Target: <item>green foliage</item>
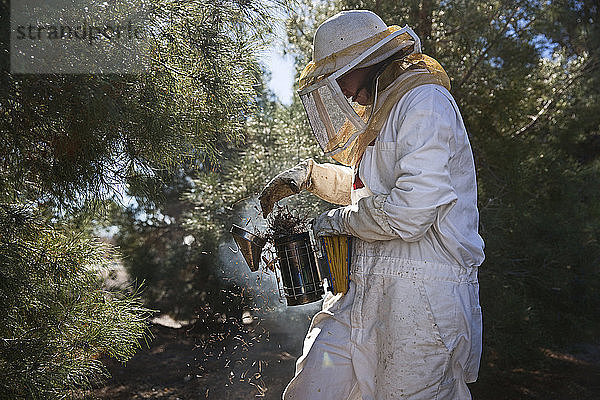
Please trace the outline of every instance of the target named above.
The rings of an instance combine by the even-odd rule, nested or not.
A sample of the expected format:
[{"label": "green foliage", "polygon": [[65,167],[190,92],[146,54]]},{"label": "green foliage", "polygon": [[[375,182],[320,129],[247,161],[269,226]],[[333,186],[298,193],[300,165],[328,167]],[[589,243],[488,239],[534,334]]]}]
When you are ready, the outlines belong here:
[{"label": "green foliage", "polygon": [[[202,305],[184,297],[193,293],[216,302],[219,294],[196,291],[213,278],[203,268],[209,256],[199,252],[194,256],[184,244],[179,215],[187,208],[177,202],[187,183],[186,175],[211,163],[235,140],[252,110],[254,97],[255,53],[269,27],[270,10],[279,3],[218,0],[153,2],[145,24],[152,38],[148,74],[10,74],[10,58],[9,1],[0,1],[0,191],[2,236],[1,264],[2,310],[1,342],[2,346],[0,398],[65,398],[72,389],[84,387],[106,375],[99,357],[112,357],[126,362],[146,336],[149,311],[141,306],[138,291],[107,292],[98,275],[110,262],[106,247],[89,238],[91,220],[101,220],[105,200],[125,191],[138,202],[119,217],[126,262],[139,278],[148,280],[147,300],[165,298],[180,315]],[[203,244],[215,243],[204,237]]]},{"label": "green foliage", "polygon": [[65,399],[71,390],[89,385],[108,374],[99,357],[109,356],[124,362],[134,354],[140,343],[148,338],[147,324],[150,311],[142,306],[136,292],[113,292],[105,289],[99,274],[115,262],[109,248],[94,240],[47,225],[42,218],[26,208],[2,204],[0,208],[0,298],[0,397],[6,399]]},{"label": "green foliage", "polygon": [[[179,165],[177,169],[157,171],[152,177],[141,177],[130,183],[127,194],[135,199],[125,210],[116,210],[112,222],[120,229],[115,237],[125,257],[124,264],[133,277],[145,283],[144,297],[150,306],[184,320],[210,320],[206,315],[226,311],[239,303],[238,298],[229,296],[224,302],[221,289],[225,289],[229,293],[239,293],[239,289],[218,280],[215,271],[218,264],[217,247],[225,226],[224,220],[235,202],[247,196],[251,181],[238,186],[227,185],[228,173],[234,174],[238,150],[248,148],[246,133],[256,117],[257,107],[271,107],[268,98],[256,98],[262,83],[255,56],[270,28],[270,19],[278,2],[261,2],[255,3],[218,1],[214,2],[169,3],[176,11],[176,21],[184,17],[188,21],[173,28],[166,36],[180,35],[194,18],[205,22],[196,26],[198,38],[205,37],[203,43],[209,43],[215,34],[229,42],[221,42],[198,50],[204,52],[202,64],[194,61],[194,55],[180,53],[189,51],[187,41],[168,42],[167,59],[176,59],[180,64],[175,66],[180,76],[194,75],[196,70],[208,75],[197,82],[195,78],[184,81],[184,85],[177,88],[178,95],[199,103],[199,114],[186,117],[205,135],[213,131],[220,136],[202,140],[211,156],[206,158],[197,153],[193,165]],[[196,13],[201,12],[219,15],[215,23],[206,23],[206,17]],[[191,191],[201,200],[194,202],[185,193]],[[193,222],[188,223],[193,212]]]},{"label": "green foliage", "polygon": [[0,183],[4,190],[68,207],[118,191],[128,182],[142,176],[153,176],[156,170],[175,169],[183,162],[195,163],[205,157],[216,157],[220,142],[230,141],[237,136],[251,107],[255,42],[259,31],[252,26],[255,19],[264,17],[266,12],[256,5],[223,0],[174,2],[166,0],[154,3],[147,22],[147,30],[154,35],[150,72],[138,75],[58,75],[46,74],[17,75],[9,73],[9,10],[6,2],[2,3],[0,18],[3,22],[0,40],[0,61],[4,67],[0,72],[0,139],[4,143],[1,150]]},{"label": "green foliage", "polygon": [[[257,100],[258,111],[246,121],[244,138],[229,146],[222,146],[222,156],[218,163],[205,160],[202,172],[184,171],[163,176],[154,183],[162,196],[146,196],[141,192],[130,190],[137,200],[124,211],[117,209],[111,222],[120,228],[115,238],[121,251],[125,256],[124,264],[132,276],[145,284],[144,296],[149,306],[184,320],[201,319],[197,313],[205,313],[212,308],[214,312],[233,312],[238,298],[229,296],[224,307],[221,289],[226,288],[232,293],[241,291],[217,279],[218,247],[232,222],[239,223],[240,216],[265,183],[265,178],[314,154],[318,147],[313,143],[301,106],[297,104],[291,108],[282,107],[271,101],[265,91]],[[307,215],[314,215],[322,202],[304,196],[291,201]],[[248,213],[260,219],[258,209],[250,209]]]},{"label": "green foliage", "polygon": [[[180,200],[181,193],[189,187],[189,179],[182,173],[162,176],[153,191],[163,195],[150,198],[137,194],[136,200],[125,209],[115,203],[109,224],[119,228],[115,237],[116,243],[124,257],[123,264],[130,275],[139,282],[143,282],[145,288],[143,296],[147,305],[182,320],[191,320],[199,302],[199,297],[209,283],[214,283],[214,278],[209,278],[214,257],[207,253],[216,248],[216,240],[208,235],[200,237],[191,236],[182,226],[183,216],[191,207],[189,203]],[[161,183],[169,181],[169,185]]]}]

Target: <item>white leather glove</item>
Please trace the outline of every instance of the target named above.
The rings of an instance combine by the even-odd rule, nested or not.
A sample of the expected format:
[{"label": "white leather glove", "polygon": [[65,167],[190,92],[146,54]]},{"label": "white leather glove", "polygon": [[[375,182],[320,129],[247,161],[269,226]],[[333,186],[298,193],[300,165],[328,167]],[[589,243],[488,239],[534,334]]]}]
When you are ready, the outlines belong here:
[{"label": "white leather glove", "polygon": [[346,205],[351,203],[352,168],[331,164],[320,164],[308,159],[274,177],[264,188],[259,197],[260,202],[263,215],[265,219],[272,210],[275,203],[282,199],[291,195],[296,194],[305,189],[316,195],[324,200],[335,204]]},{"label": "white leather glove", "polygon": [[[388,240],[400,237],[406,237],[403,232],[393,229],[390,225],[388,217],[384,209],[388,195],[374,195],[360,199],[357,204],[333,209],[326,212],[317,217],[313,223],[313,229],[315,236],[346,235],[357,237],[364,241],[371,242],[378,240]],[[418,240],[421,236],[413,238],[407,238],[404,240]]]},{"label": "white leather glove", "polygon": [[309,179],[314,161],[310,159],[302,162],[292,168],[282,172],[273,178],[265,187],[262,191],[259,197],[260,203],[264,218],[266,218],[271,212],[275,203],[284,198],[298,193],[302,190],[306,189],[308,185]]},{"label": "white leather glove", "polygon": [[350,206],[330,210],[323,213],[316,218],[313,223],[313,230],[315,237],[326,236],[332,236],[350,234],[344,223],[344,215],[348,213]]}]

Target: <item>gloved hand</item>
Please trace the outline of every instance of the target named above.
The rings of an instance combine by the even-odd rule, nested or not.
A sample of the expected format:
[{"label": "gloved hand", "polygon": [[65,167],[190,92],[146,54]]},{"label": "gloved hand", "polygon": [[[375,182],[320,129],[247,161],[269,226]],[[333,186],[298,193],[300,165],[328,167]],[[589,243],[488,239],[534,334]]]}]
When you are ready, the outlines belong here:
[{"label": "gloved hand", "polygon": [[350,234],[344,222],[344,215],[349,212],[351,206],[347,206],[330,210],[323,213],[313,220],[313,230],[315,237],[324,236],[332,236]]},{"label": "gloved hand", "polygon": [[402,236],[390,226],[387,215],[384,210],[384,206],[388,195],[375,195],[365,197],[359,200],[357,204],[351,205],[330,210],[322,214],[315,219],[313,223],[313,230],[316,237],[323,236],[348,235],[359,238],[364,241],[371,242],[378,240],[388,240],[395,239]]},{"label": "gloved hand", "polygon": [[298,193],[307,188],[310,182],[310,176],[314,162],[311,158],[300,163],[294,167],[283,172],[274,177],[265,187],[262,191],[259,197],[260,203],[264,218],[266,218],[271,212],[275,203],[284,198]]}]

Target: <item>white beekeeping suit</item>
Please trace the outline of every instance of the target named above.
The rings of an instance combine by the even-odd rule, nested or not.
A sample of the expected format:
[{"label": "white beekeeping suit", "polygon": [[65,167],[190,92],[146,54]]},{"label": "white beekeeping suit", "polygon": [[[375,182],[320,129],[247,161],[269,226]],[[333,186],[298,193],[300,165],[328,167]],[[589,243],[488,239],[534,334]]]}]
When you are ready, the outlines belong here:
[{"label": "white beekeeping suit", "polygon": [[[315,234],[320,235],[348,234],[354,237],[349,291],[344,295],[326,295],[322,310],[313,318],[294,377],[284,392],[283,399],[471,399],[466,383],[476,381],[481,353],[481,310],[479,304],[477,268],[483,261],[483,242],[477,232],[476,180],[472,152],[459,110],[448,90],[448,78],[436,61],[420,53],[418,38],[407,28],[388,27],[372,12],[352,11],[338,14],[322,24],[315,34],[313,61],[302,74],[300,93],[319,143],[327,154],[348,167],[331,164],[318,164],[309,160],[275,177],[261,194],[261,204],[266,214],[281,197],[306,189],[329,201],[344,206],[326,212],[315,220]],[[367,106],[340,102],[335,82],[348,71],[370,67],[377,71],[372,87],[373,99]],[[345,112],[346,119],[335,114],[334,102]]]}]

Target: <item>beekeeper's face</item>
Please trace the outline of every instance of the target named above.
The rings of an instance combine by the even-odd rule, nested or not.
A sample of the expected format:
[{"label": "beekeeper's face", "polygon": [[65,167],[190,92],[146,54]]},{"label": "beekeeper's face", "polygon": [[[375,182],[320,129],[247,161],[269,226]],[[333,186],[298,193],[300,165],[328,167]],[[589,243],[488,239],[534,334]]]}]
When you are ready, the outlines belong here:
[{"label": "beekeeper's face", "polygon": [[371,98],[369,80],[370,82],[371,67],[367,68],[361,68],[352,70],[338,78],[337,81],[343,93],[347,98],[351,98],[353,102],[356,102],[364,106],[370,104]]}]

